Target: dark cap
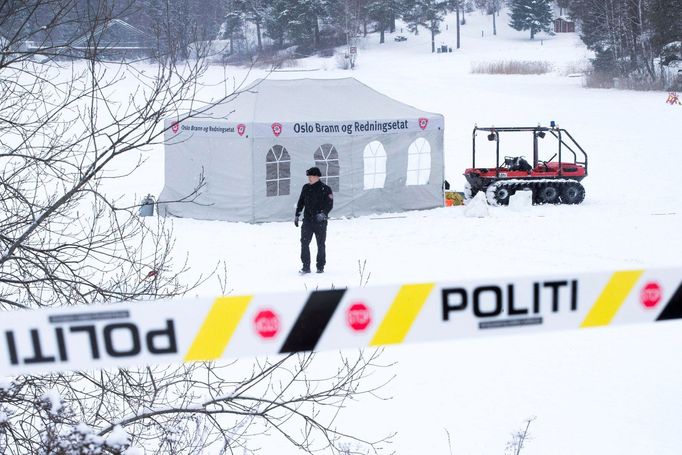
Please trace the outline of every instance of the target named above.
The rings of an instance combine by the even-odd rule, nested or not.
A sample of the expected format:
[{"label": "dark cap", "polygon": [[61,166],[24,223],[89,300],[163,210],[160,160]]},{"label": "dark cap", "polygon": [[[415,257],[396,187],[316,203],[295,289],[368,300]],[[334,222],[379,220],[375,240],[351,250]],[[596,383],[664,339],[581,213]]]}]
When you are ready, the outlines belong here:
[{"label": "dark cap", "polygon": [[320,169],[317,167],[311,167],[306,171],[306,175],[309,176],[316,176],[321,177],[322,174],[321,173]]}]

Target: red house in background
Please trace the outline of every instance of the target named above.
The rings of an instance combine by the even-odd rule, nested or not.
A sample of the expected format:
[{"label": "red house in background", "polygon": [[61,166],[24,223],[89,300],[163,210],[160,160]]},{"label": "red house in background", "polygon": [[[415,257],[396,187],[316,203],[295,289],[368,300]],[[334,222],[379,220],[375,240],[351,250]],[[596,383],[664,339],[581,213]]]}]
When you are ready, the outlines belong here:
[{"label": "red house in background", "polygon": [[563,17],[559,17],[554,20],[554,33],[566,33],[575,32],[575,24],[574,22]]}]

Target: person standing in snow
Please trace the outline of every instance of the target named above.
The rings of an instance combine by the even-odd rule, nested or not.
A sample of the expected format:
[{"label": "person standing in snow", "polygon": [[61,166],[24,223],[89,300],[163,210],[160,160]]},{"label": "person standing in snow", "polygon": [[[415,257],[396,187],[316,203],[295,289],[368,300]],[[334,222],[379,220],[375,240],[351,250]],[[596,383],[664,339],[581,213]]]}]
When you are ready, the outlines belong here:
[{"label": "person standing in snow", "polygon": [[333,207],[333,193],[331,188],[320,180],[321,172],[318,167],[313,167],[305,171],[309,182],[303,186],[296,208],[294,223],[298,228],[301,212],[303,216],[301,228],[301,257],[302,265],[301,274],[310,273],[310,253],[309,246],[314,233],[317,244],[317,254],[316,261],[317,273],[323,273],[326,262],[326,255],[325,246],[328,216]]}]

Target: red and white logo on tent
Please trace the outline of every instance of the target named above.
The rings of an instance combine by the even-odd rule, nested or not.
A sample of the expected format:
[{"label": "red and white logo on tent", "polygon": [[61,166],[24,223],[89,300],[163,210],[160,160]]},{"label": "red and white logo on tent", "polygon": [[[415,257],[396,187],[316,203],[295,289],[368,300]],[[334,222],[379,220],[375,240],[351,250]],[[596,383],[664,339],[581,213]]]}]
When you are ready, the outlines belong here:
[{"label": "red and white logo on tent", "polygon": [[180,123],[177,121],[176,121],[171,124],[171,129],[174,134],[177,133],[180,127]]},{"label": "red and white logo on tent", "polygon": [[253,321],[254,328],[256,332],[261,338],[270,339],[276,336],[280,329],[280,321],[278,315],[273,311],[269,309],[265,309],[258,312]]},{"label": "red and white logo on tent", "polygon": [[419,127],[423,130],[427,127],[428,123],[428,120],[429,119],[421,117],[423,118],[419,118],[418,121]]},{"label": "red and white logo on tent", "polygon": [[645,308],[653,308],[661,301],[662,297],[662,289],[659,283],[653,281],[648,283],[640,290],[640,300],[642,304]]},{"label": "red and white logo on tent", "polygon": [[346,322],[351,329],[357,332],[364,331],[368,327],[371,322],[371,313],[369,308],[362,302],[354,302],[346,311]]},{"label": "red and white logo on tent", "polygon": [[273,133],[277,138],[282,132],[282,126],[280,123],[276,122],[271,125],[271,126]]},{"label": "red and white logo on tent", "polygon": [[245,124],[238,124],[237,127],[237,131],[239,135],[239,136],[243,136],[245,132],[246,126]]}]

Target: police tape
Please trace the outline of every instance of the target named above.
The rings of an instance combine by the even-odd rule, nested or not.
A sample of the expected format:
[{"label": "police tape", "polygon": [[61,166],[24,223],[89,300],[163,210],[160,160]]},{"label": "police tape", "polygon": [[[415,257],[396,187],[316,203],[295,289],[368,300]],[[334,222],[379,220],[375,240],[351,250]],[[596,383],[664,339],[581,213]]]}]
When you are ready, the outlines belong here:
[{"label": "police tape", "polygon": [[222,296],[215,299],[193,299],[141,302],[5,313],[0,324],[0,376],[195,361],[208,361],[230,358],[447,340],[499,334],[525,333],[682,319],[682,269],[654,269],[543,277],[434,283],[235,296]]}]

